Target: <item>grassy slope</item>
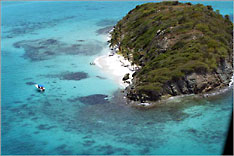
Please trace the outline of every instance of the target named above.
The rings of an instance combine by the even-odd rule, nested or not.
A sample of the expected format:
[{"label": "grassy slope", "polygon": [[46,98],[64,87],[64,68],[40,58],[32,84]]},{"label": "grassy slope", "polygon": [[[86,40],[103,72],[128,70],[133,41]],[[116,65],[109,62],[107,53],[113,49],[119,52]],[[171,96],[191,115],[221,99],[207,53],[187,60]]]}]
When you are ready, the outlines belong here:
[{"label": "grassy slope", "polygon": [[117,24],[112,34],[111,45],[118,45],[121,53],[134,63],[142,66],[142,69],[135,75],[138,81],[137,86],[137,90],[143,93],[149,91],[161,91],[164,84],[170,81],[175,80],[193,72],[199,73],[214,72],[222,61],[227,58],[231,58],[232,52],[232,37],[233,25],[228,16],[223,17],[218,11],[213,11],[212,7],[199,4],[195,5],[188,4],[183,4],[176,2],[163,2],[159,3],[149,3],[138,6],[132,10],[121,20]]}]

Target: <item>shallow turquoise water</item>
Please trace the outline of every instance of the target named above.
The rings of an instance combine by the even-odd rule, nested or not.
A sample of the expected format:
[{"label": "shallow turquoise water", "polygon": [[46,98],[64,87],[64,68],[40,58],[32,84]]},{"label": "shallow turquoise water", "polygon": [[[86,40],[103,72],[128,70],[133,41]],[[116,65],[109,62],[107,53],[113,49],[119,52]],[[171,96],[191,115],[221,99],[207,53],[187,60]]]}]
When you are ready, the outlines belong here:
[{"label": "shallow turquoise water", "polygon": [[[2,92],[1,106],[2,112],[1,116],[2,128],[2,154],[221,154],[227,131],[232,105],[232,90],[224,94],[207,99],[184,98],[175,100],[151,110],[141,110],[130,107],[124,103],[123,99],[119,98],[119,89],[122,88],[95,66],[90,66],[89,63],[102,54],[107,46],[106,41],[106,35],[100,35],[95,31],[113,25],[137,5],[146,2],[6,2],[2,2],[1,63],[1,84]],[[215,9],[219,9],[222,14],[233,14],[232,2],[203,2],[207,5],[211,4]],[[32,83],[40,83],[46,85],[46,93],[41,93],[36,91]]]}]

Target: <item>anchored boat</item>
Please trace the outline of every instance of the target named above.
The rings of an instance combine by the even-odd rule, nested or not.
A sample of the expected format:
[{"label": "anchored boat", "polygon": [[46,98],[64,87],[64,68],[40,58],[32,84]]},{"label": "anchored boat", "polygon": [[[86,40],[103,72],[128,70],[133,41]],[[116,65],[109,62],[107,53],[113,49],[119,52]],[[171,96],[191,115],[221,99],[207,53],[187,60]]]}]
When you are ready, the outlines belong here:
[{"label": "anchored boat", "polygon": [[45,87],[44,86],[39,84],[35,84],[36,89],[37,88],[41,91],[45,91]]}]

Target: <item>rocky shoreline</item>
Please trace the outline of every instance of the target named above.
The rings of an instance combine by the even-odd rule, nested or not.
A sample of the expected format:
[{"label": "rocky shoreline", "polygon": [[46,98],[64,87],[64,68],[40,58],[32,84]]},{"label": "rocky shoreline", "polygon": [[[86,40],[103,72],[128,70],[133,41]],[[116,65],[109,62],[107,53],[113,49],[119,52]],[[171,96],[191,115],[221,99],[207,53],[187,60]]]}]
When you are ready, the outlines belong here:
[{"label": "rocky shoreline", "polygon": [[[127,84],[124,89],[123,92],[124,98],[128,98],[127,103],[134,107],[145,108],[152,108],[162,103],[164,103],[172,100],[178,98],[190,97],[201,98],[205,98],[219,95],[224,93],[232,89],[233,89],[233,84],[234,76],[230,77],[230,72],[232,72],[232,67],[230,63],[224,62],[222,67],[220,68],[225,69],[230,69],[226,72],[220,69],[215,75],[215,78],[211,75],[207,74],[203,74],[199,75],[194,73],[190,75],[187,76],[185,80],[180,80],[177,82],[172,83],[168,86],[171,90],[170,94],[174,94],[173,96],[169,95],[162,96],[162,98],[156,101],[145,100],[145,101],[140,99],[139,97],[135,97],[135,99],[133,99],[129,98],[129,89],[134,87],[134,78],[135,72],[137,72],[142,67],[135,65],[131,65],[129,64],[133,64],[128,60],[121,58],[119,60],[122,65],[121,66],[127,67],[131,72],[125,74],[125,75],[122,79],[123,83]],[[109,44],[110,50],[111,52],[107,55],[110,57],[115,56],[119,57],[121,56],[117,53],[119,52],[119,48],[116,44],[113,48]],[[210,83],[211,83],[213,84],[214,88],[208,87],[205,86]],[[109,40],[111,36],[111,32],[112,32],[114,28],[109,32],[108,37]],[[196,85],[196,82],[199,82],[199,85]],[[222,85],[218,85],[221,81]],[[203,91],[201,92],[198,91],[202,89]],[[197,90],[194,93],[193,90]],[[108,43],[110,43],[110,42],[108,39]]]},{"label": "rocky shoreline", "polygon": [[[148,109],[156,107],[162,104],[168,103],[169,102],[173,102],[174,100],[178,100],[180,101],[184,99],[185,98],[197,99],[210,98],[222,95],[229,91],[233,90],[233,84],[232,86],[228,86],[224,88],[218,90],[210,91],[209,93],[195,94],[191,94],[181,95],[166,97],[168,98],[161,99],[157,101],[148,101],[142,102],[130,100],[127,101],[127,105],[128,104],[132,106],[137,108],[141,108]],[[125,97],[126,97],[126,92],[124,93]]]},{"label": "rocky shoreline", "polygon": [[[159,101],[163,100],[164,101],[170,98],[171,97],[178,97],[182,96],[198,94],[199,97],[208,97],[223,93],[232,87],[233,83],[233,73],[231,61],[227,61],[232,59],[230,58],[227,59],[222,61],[216,72],[217,73],[194,73],[187,75],[182,79],[180,79],[176,81],[172,81],[168,83],[164,86],[164,90],[163,94],[165,94],[159,99],[155,99],[152,94],[152,97],[145,95],[145,97],[141,95],[138,96],[138,94],[133,92],[136,84],[137,80],[134,76],[139,69],[141,69],[141,66],[134,66],[138,68],[134,68],[133,72],[129,78],[122,79],[126,82],[130,81],[131,83],[125,88],[124,92],[127,98],[134,101],[138,104],[135,105],[144,106],[149,106],[154,105],[155,101]],[[119,46],[115,45],[114,47],[110,46],[111,54],[112,55],[118,55],[119,50]],[[110,37],[113,30],[113,29],[108,33]],[[140,102],[136,102],[137,101],[141,101]],[[125,64],[122,65],[125,66]]]},{"label": "rocky shoreline", "polygon": [[[184,77],[183,79],[180,79],[176,81],[171,81],[164,85],[162,94],[161,95],[155,94],[157,95],[140,95],[135,92],[134,91],[135,86],[138,82],[136,81],[138,80],[133,78],[133,83],[131,84],[125,89],[126,95],[129,99],[136,101],[141,101],[139,102],[144,103],[147,101],[154,101],[167,99],[171,97],[183,95],[196,94],[203,96],[201,97],[206,97],[216,95],[219,93],[221,93],[226,90],[232,86],[233,77],[232,72],[232,67],[230,63],[226,62],[219,69],[218,67],[217,73],[210,74],[208,73],[203,74],[193,73]],[[226,70],[221,70],[224,69]]]},{"label": "rocky shoreline", "polygon": [[[169,93],[174,93],[174,95],[173,96],[169,95],[162,96],[162,98],[156,101],[145,100],[141,100],[140,97],[135,97],[135,99],[133,99],[129,98],[129,89],[135,86],[134,85],[133,81],[135,81],[134,79],[134,73],[138,71],[141,67],[139,66],[129,66],[129,62],[126,64],[120,60],[122,64],[122,66],[129,67],[132,72],[130,73],[126,73],[122,80],[123,82],[128,84],[123,91],[124,95],[124,98],[128,98],[127,103],[134,107],[145,108],[152,108],[162,103],[164,103],[172,100],[178,98],[190,97],[199,98],[205,98],[219,95],[224,93],[234,88],[233,87],[234,76],[230,77],[230,73],[229,72],[232,72],[232,67],[230,63],[224,63],[222,69],[230,69],[228,70],[230,71],[225,73],[224,71],[220,69],[216,75],[215,73],[215,77],[211,77],[213,76],[208,74],[202,75],[198,75],[194,73],[190,75],[188,75],[184,81],[181,80],[177,82],[171,83],[170,86],[166,86],[171,88],[171,92]],[[118,55],[119,47],[115,45],[115,47],[110,47],[111,52],[108,56],[113,56]],[[207,87],[205,86],[209,83],[213,83],[214,87],[215,88]],[[200,91],[198,90],[203,89],[203,92],[192,92],[192,88],[194,90]],[[222,81],[222,85],[217,85]],[[196,82],[199,82],[199,85],[196,85]],[[110,34],[112,30],[109,32],[109,36],[110,36]]]}]

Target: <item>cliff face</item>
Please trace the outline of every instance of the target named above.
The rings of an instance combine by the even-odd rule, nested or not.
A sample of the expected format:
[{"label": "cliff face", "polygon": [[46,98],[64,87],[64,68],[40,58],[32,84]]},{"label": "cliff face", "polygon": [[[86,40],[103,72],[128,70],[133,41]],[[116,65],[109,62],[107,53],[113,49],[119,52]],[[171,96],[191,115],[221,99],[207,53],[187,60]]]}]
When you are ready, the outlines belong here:
[{"label": "cliff face", "polygon": [[229,84],[232,75],[233,63],[233,25],[228,16],[223,17],[218,11],[213,11],[212,7],[199,4],[195,5],[188,3],[184,4],[176,2],[163,2],[159,3],[149,3],[141,5],[132,10],[121,20],[117,24],[111,34],[110,47],[118,47],[121,54],[133,63],[142,66],[134,75],[132,84],[127,89],[127,95],[130,99],[144,101],[148,100],[153,101],[157,100],[165,96],[173,96],[183,94],[202,93],[226,86]]}]

